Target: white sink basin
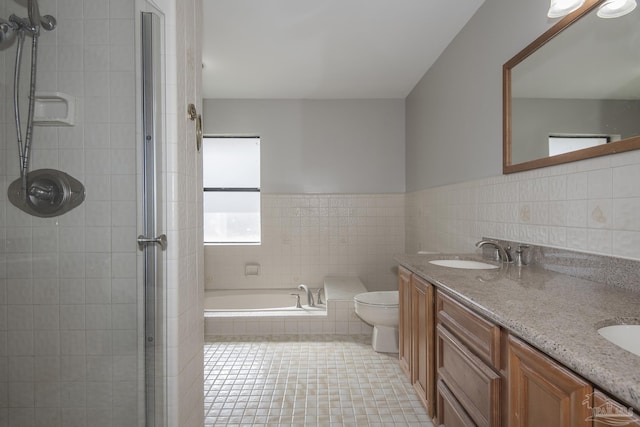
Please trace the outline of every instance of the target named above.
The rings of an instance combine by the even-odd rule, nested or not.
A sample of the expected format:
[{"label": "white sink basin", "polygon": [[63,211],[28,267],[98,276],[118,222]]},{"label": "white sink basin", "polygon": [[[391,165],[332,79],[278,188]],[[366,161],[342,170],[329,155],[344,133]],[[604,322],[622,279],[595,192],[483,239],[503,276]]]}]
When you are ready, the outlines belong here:
[{"label": "white sink basin", "polygon": [[598,333],[611,342],[624,349],[639,356],[640,356],[640,325],[612,325],[614,326],[609,326],[598,329]]},{"label": "white sink basin", "polygon": [[442,266],[451,268],[466,269],[480,269],[484,270],[489,269],[496,269],[500,267],[492,264],[469,260],[447,259],[442,260],[433,260],[428,262],[435,265]]}]

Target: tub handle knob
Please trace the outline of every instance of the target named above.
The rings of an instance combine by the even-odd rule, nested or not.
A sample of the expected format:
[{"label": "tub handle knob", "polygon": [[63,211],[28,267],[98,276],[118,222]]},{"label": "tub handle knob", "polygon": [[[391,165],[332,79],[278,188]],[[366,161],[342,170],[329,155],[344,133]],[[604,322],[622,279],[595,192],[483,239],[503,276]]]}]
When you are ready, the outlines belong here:
[{"label": "tub handle knob", "polygon": [[319,288],[317,289],[316,304],[323,304],[323,302],[321,298],[321,294],[323,290],[323,288]]},{"label": "tub handle knob", "polygon": [[302,308],[300,300],[300,294],[296,293],[291,293],[289,294],[296,297],[296,303],[295,308]]}]

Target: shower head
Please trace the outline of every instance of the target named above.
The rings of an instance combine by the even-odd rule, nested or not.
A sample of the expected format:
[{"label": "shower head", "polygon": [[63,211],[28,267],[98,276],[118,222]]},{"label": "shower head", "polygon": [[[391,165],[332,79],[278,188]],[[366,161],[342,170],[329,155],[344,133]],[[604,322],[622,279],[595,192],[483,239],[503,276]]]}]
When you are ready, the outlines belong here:
[{"label": "shower head", "polygon": [[8,46],[12,43],[16,36],[16,28],[14,24],[5,20],[0,18],[0,49]]},{"label": "shower head", "polygon": [[39,10],[39,8],[37,0],[28,0],[28,13],[32,26],[37,27],[41,27],[49,31],[53,30],[56,26],[57,22],[56,22],[55,18],[49,15],[41,16]]}]

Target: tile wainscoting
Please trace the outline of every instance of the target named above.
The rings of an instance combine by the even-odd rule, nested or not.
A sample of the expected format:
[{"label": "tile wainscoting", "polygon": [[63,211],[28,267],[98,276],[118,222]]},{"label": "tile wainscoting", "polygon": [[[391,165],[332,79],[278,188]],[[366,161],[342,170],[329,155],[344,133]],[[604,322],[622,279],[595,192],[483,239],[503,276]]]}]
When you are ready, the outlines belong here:
[{"label": "tile wainscoting", "polygon": [[413,192],[406,194],[406,253],[414,253],[421,250],[447,252],[472,252],[476,241],[484,236],[631,259],[640,259],[640,188],[640,150],[521,173],[492,177]]},{"label": "tile wainscoting", "polygon": [[[296,287],[300,282],[315,288],[320,287],[326,275],[359,276],[369,291],[397,289],[394,255],[404,252],[404,194],[375,194],[371,195],[349,194],[262,194],[262,244],[252,246],[205,246],[205,288],[210,289],[255,289]],[[245,276],[245,264],[260,264],[259,276]]]}]

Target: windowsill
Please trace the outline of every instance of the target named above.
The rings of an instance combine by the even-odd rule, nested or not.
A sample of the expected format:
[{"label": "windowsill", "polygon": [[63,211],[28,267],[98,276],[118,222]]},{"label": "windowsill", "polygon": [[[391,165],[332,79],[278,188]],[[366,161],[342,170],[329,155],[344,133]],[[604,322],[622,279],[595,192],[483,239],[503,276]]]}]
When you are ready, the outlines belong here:
[{"label": "windowsill", "polygon": [[262,242],[227,242],[229,243],[221,242],[204,242],[205,247],[206,246],[260,246]]}]

